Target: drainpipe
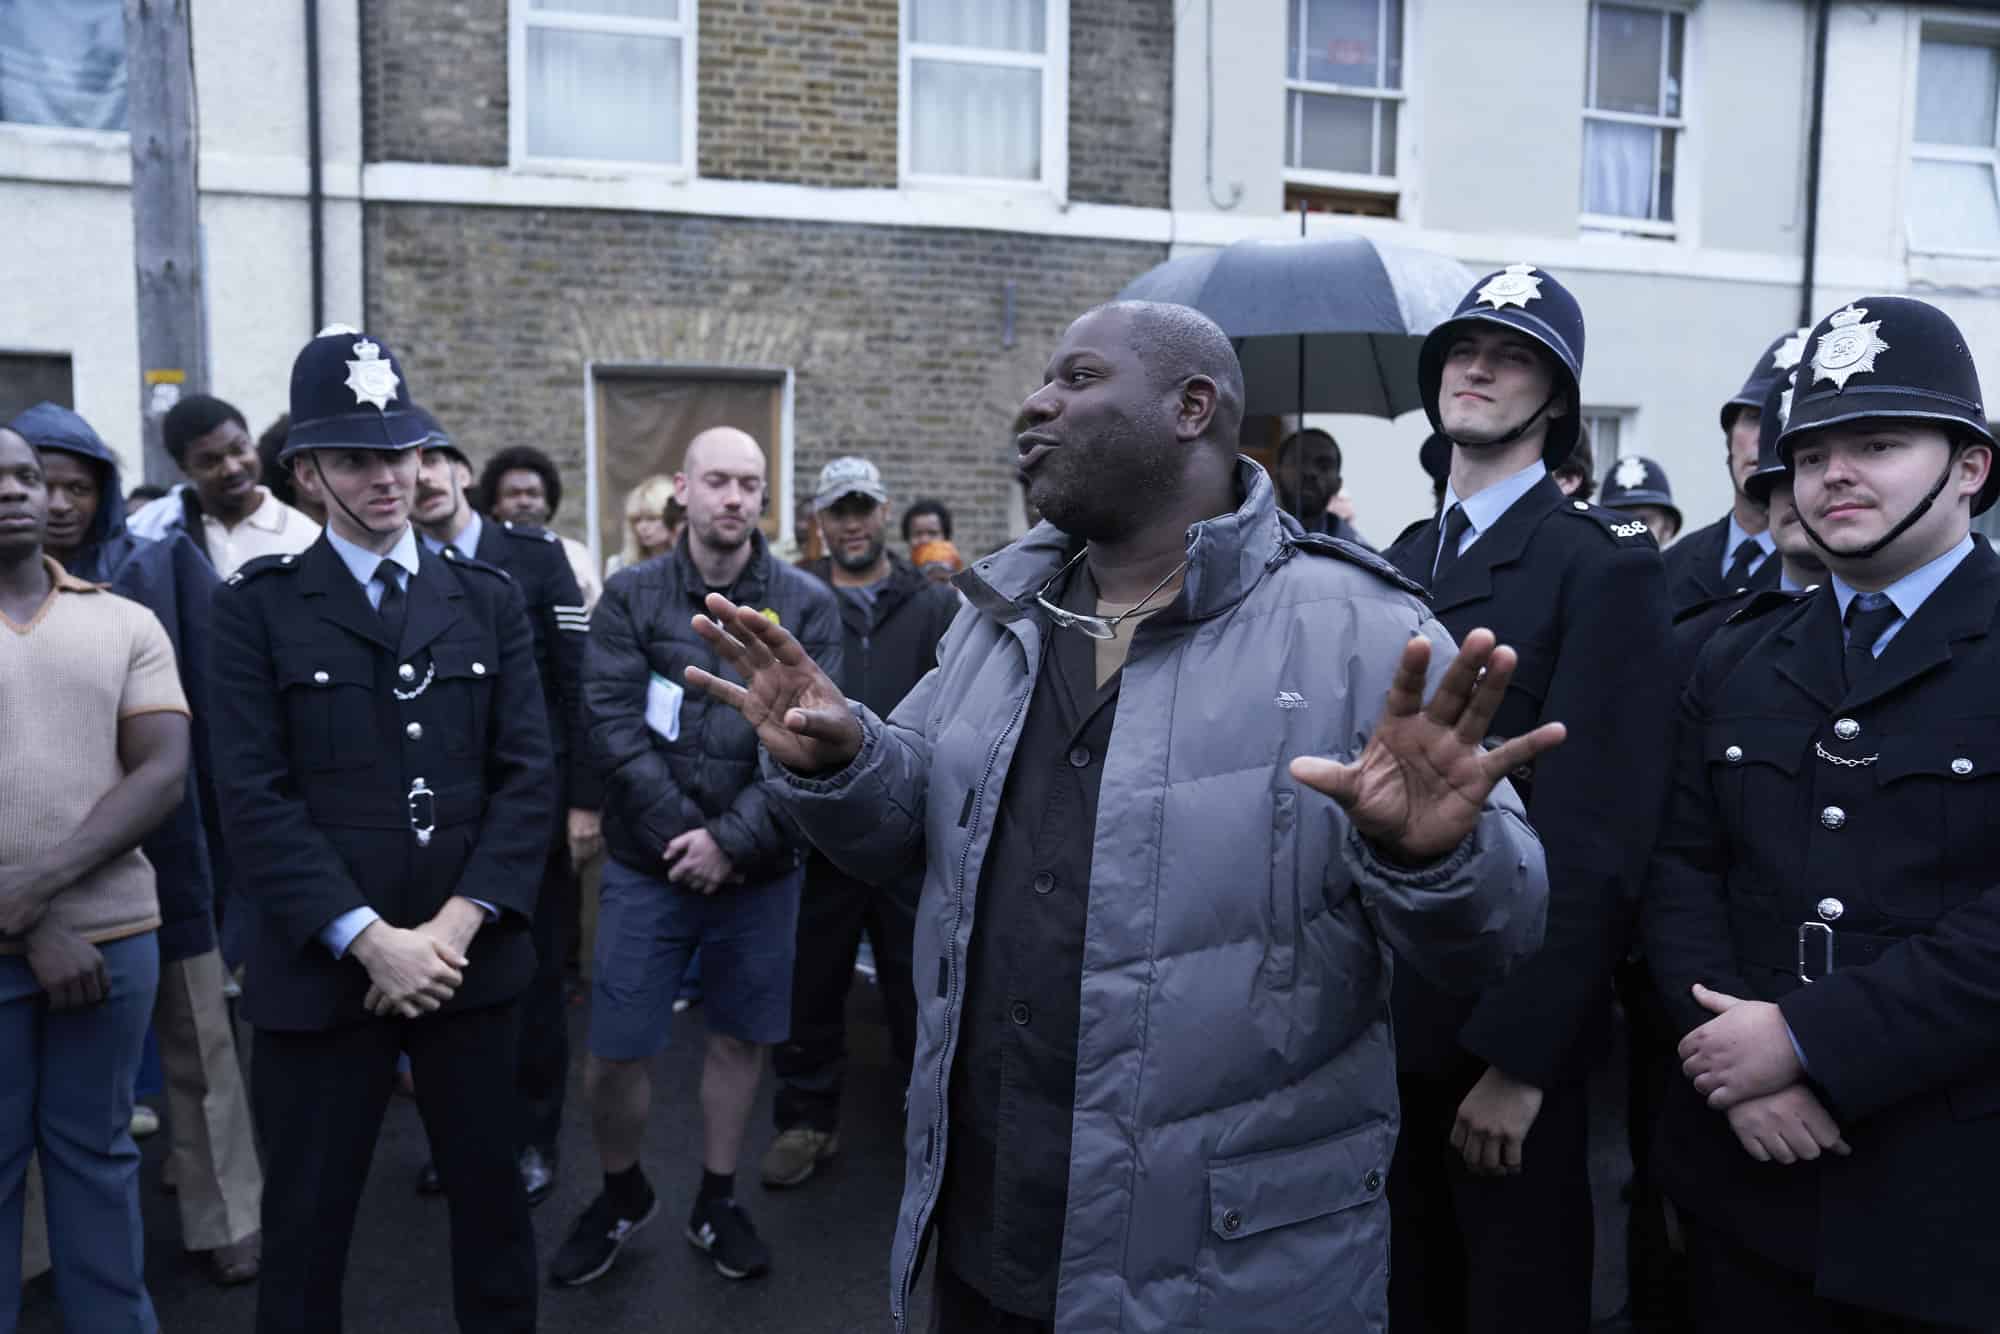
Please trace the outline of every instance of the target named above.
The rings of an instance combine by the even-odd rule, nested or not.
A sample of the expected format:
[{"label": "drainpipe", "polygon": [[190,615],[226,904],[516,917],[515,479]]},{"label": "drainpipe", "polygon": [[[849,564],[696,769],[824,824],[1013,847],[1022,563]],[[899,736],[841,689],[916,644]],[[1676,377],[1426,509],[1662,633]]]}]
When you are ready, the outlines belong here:
[{"label": "drainpipe", "polygon": [[1824,109],[1824,89],[1829,22],[1832,0],[1818,0],[1814,41],[1812,91],[1807,151],[1803,270],[1798,325],[1812,326],[1817,319],[1814,301],[1816,281],[1817,240]]},{"label": "drainpipe", "polygon": [[324,220],[323,169],[320,114],[318,0],[304,0],[308,153],[308,196],[312,331],[325,327],[324,238]]}]

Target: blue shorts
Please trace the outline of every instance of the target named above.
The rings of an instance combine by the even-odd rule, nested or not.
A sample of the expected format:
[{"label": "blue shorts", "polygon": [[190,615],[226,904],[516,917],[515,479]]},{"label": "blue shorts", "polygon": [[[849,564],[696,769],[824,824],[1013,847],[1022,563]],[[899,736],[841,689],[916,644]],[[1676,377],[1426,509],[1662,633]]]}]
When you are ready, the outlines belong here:
[{"label": "blue shorts", "polygon": [[803,872],[797,868],[765,881],[725,888],[707,897],[607,856],[603,868],[596,933],[588,1046],[591,1054],[613,1062],[647,1059],[666,1046],[673,1002],[691,956],[700,948],[705,1019],[710,1031],[760,1045],[776,1045],[789,1036],[795,938]]}]

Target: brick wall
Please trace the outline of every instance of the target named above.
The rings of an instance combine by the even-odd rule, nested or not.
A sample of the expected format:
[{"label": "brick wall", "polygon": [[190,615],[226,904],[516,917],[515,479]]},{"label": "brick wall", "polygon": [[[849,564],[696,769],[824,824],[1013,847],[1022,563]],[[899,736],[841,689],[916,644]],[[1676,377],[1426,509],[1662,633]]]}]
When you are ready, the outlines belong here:
[{"label": "brick wall", "polygon": [[894,187],[897,182],[898,69],[898,0],[700,0],[698,55],[698,163],[701,176],[851,187]]},{"label": "brick wall", "polygon": [[[834,455],[862,452],[879,462],[893,496],[941,495],[958,515],[960,545],[971,556],[1005,539],[1012,418],[1069,320],[1166,256],[1164,246],[1005,234],[602,212],[371,204],[366,219],[371,327],[393,340],[418,392],[476,456],[515,441],[546,447],[564,469],[567,492],[583,496],[584,367],[587,361],[787,365],[796,370],[794,477],[801,490]],[[1004,283],[1015,282],[1016,345],[1003,348]],[[567,502],[557,526],[579,536],[586,521],[581,504]]]},{"label": "brick wall", "polygon": [[1069,104],[1069,194],[1075,201],[1164,208],[1169,202],[1174,13],[1173,0],[1079,0],[1071,5]]},{"label": "brick wall", "polygon": [[363,93],[364,151],[368,160],[505,166],[508,161],[508,0],[363,0],[361,21]]}]

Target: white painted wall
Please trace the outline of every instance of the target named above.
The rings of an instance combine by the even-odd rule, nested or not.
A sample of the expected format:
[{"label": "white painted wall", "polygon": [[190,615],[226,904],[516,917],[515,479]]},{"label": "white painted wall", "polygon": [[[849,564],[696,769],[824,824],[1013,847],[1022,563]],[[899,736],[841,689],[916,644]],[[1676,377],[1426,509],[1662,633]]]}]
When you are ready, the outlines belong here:
[{"label": "white painted wall", "polygon": [[[255,433],[286,408],[291,361],[312,328],[303,13],[299,0],[199,0],[193,12],[212,389],[242,409]],[[0,125],[0,216],[7,217],[9,244],[0,248],[0,350],[67,354],[72,359],[76,407],[120,454],[129,483],[139,479],[140,396],[129,194],[129,145],[124,135],[83,134]],[[321,4],[322,143],[326,194],[324,268],[328,319],[358,320],[361,309],[360,119],[358,25],[352,5]]]}]

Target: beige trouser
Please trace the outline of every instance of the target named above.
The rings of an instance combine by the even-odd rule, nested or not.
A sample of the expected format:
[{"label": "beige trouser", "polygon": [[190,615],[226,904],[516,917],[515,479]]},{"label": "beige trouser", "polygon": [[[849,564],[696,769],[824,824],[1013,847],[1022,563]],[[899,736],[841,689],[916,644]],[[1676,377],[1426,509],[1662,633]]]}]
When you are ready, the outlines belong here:
[{"label": "beige trouser", "polygon": [[154,1024],[167,1094],[171,1160],[186,1250],[209,1251],[241,1241],[259,1231],[263,1179],[254,1144],[251,1115],[223,990],[225,970],[218,950],[161,965]]}]

